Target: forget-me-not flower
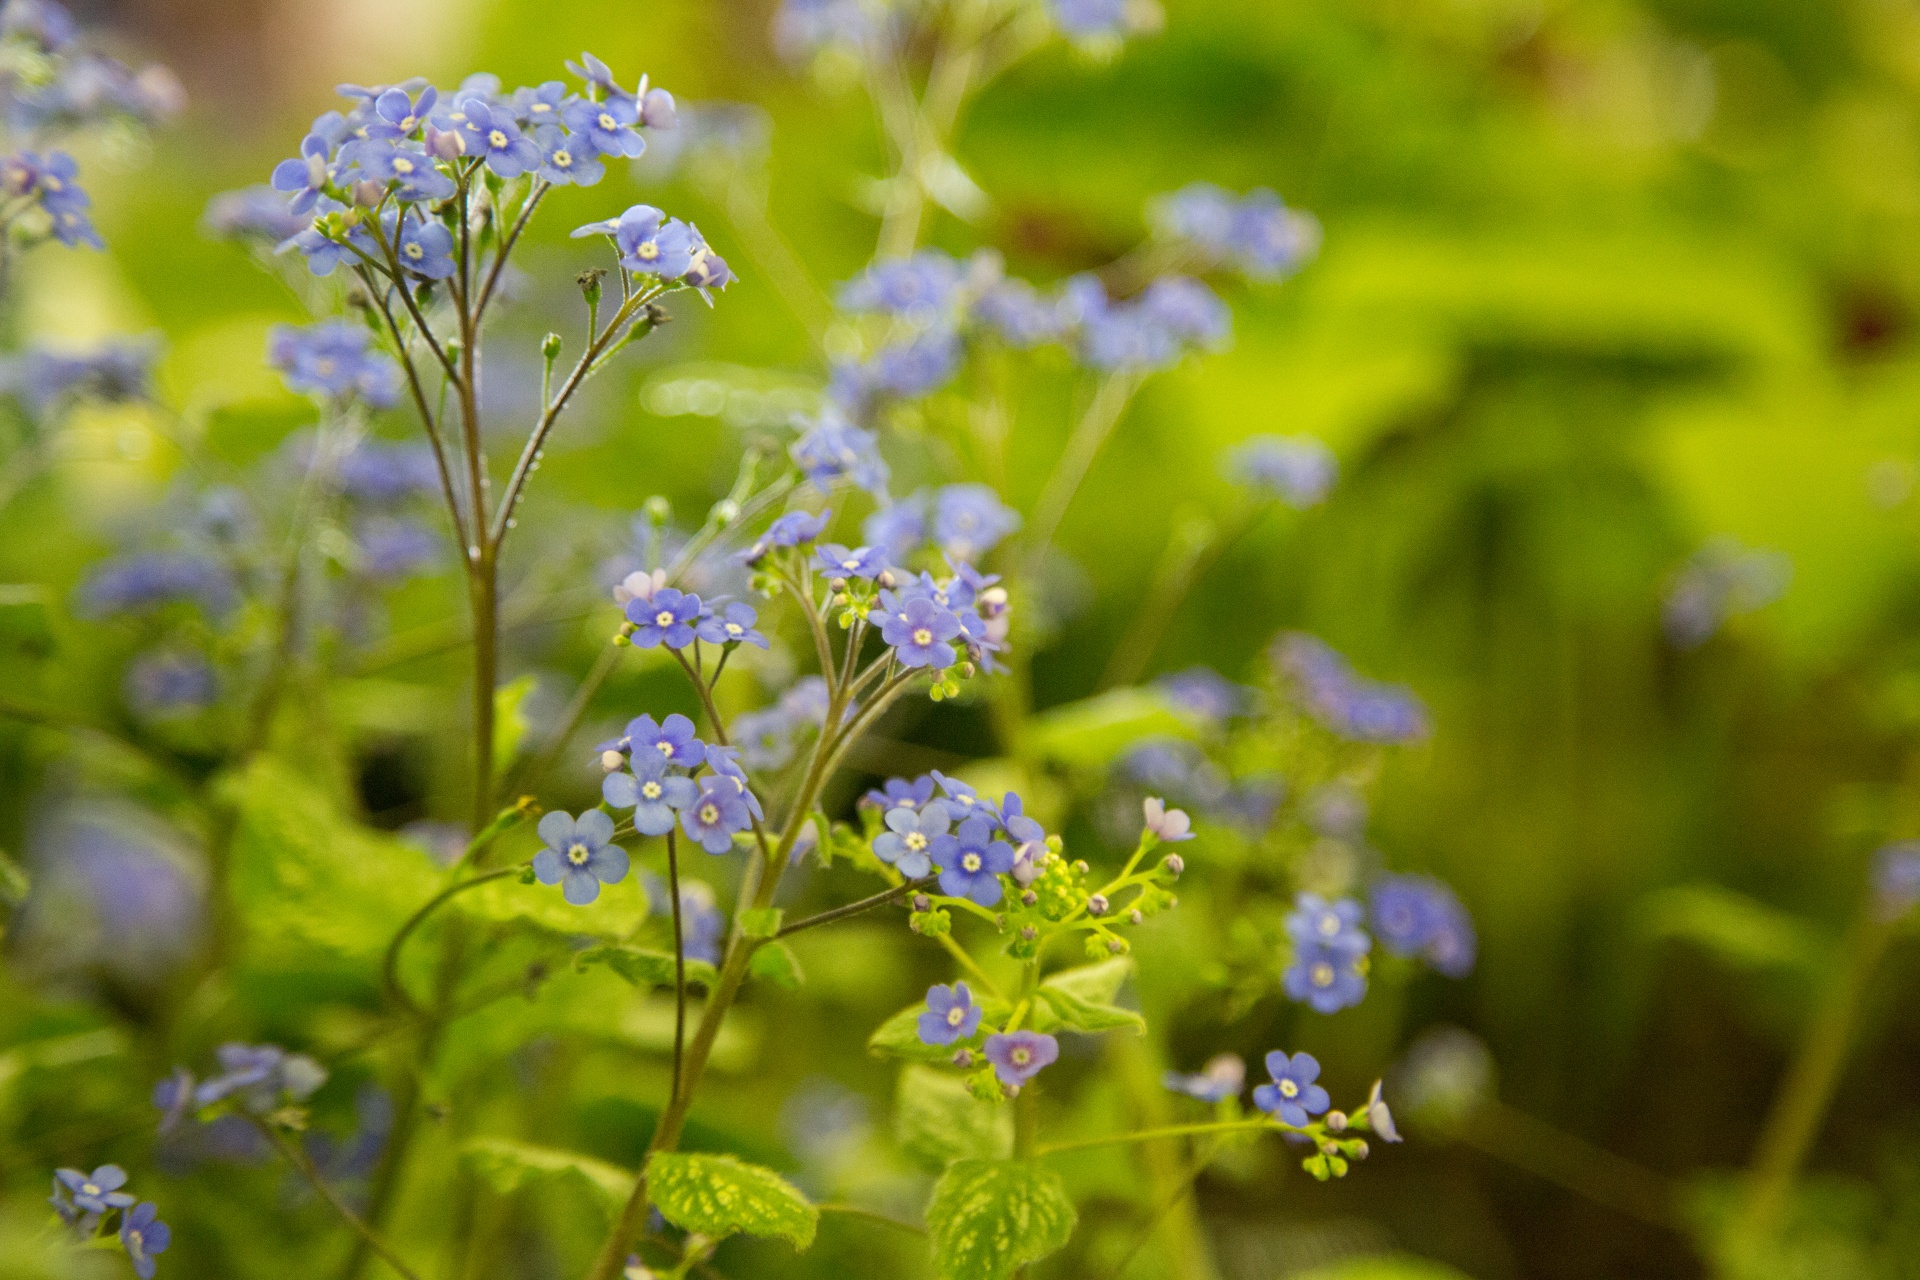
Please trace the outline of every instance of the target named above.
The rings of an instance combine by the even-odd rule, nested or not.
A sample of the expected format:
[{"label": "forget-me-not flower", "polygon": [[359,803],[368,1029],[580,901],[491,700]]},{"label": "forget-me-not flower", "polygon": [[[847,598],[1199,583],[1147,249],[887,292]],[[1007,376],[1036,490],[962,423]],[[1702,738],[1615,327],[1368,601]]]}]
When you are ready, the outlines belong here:
[{"label": "forget-me-not flower", "polygon": [[676,811],[684,808],[696,798],[698,788],[690,778],[671,773],[668,759],[657,751],[635,751],[631,758],[631,772],[618,771],[607,775],[602,782],[603,797],[613,808],[632,808],[635,830],[644,835],[662,836],[672,829],[676,821]]},{"label": "forget-me-not flower", "polygon": [[984,817],[973,817],[961,823],[955,834],[939,837],[934,844],[933,858],[941,866],[940,885],[943,894],[953,897],[965,897],[983,907],[995,906],[1003,897],[1003,888],[997,876],[1013,871],[1015,857],[1013,848],[1007,842],[995,839],[992,825]]},{"label": "forget-me-not flower", "polygon": [[171,1236],[169,1225],[157,1218],[157,1208],[152,1202],[142,1202],[126,1214],[119,1229],[119,1239],[139,1280],[153,1280],[157,1270],[157,1263],[154,1256],[165,1251],[170,1246]]},{"label": "forget-me-not flower", "polygon": [[1010,1033],[1000,1033],[989,1036],[983,1048],[984,1055],[994,1067],[996,1075],[1004,1086],[1020,1087],[1046,1066],[1057,1060],[1059,1050],[1056,1037],[1024,1030]]},{"label": "forget-me-not flower", "polygon": [[730,777],[710,777],[700,779],[700,795],[681,810],[681,825],[686,835],[710,854],[719,855],[731,851],[733,834],[751,827],[751,816],[740,786]]},{"label": "forget-me-not flower", "polygon": [[926,994],[927,1009],[918,1018],[918,1034],[923,1043],[942,1047],[970,1038],[977,1032],[984,1011],[973,1002],[970,990],[963,980],[951,986],[935,985]]},{"label": "forget-me-not flower", "polygon": [[1299,1128],[1307,1127],[1311,1117],[1325,1112],[1330,1105],[1330,1097],[1325,1088],[1316,1083],[1321,1065],[1305,1051],[1291,1056],[1277,1050],[1268,1053],[1264,1062],[1273,1081],[1254,1089],[1254,1103],[1261,1110],[1278,1116],[1283,1123]]},{"label": "forget-me-not flower", "polygon": [[537,830],[546,847],[532,860],[535,877],[543,884],[561,884],[565,901],[576,906],[588,905],[598,898],[602,883],[615,884],[625,877],[631,864],[628,853],[613,843],[614,819],[599,809],[586,810],[576,819],[561,811],[550,812],[541,819]]},{"label": "forget-me-not flower", "polygon": [[681,649],[693,643],[695,636],[692,623],[703,611],[699,596],[672,588],[662,588],[647,598],[636,598],[625,606],[625,616],[636,628],[631,638],[633,644],[647,649],[663,645],[670,649]]},{"label": "forget-me-not flower", "polygon": [[948,834],[950,817],[942,802],[927,802],[918,812],[906,805],[896,805],[886,810],[883,820],[887,830],[875,838],[872,850],[881,861],[894,866],[904,876],[914,880],[928,875],[935,865],[938,842],[953,840]]}]

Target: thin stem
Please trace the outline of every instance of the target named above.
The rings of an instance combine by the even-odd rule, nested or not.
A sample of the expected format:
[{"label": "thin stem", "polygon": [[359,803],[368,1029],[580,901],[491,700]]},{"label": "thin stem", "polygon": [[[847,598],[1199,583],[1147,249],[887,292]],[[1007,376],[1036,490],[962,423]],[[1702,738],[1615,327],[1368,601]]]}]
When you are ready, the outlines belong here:
[{"label": "thin stem", "polygon": [[1160,570],[1123,638],[1115,648],[1099,683],[1102,690],[1133,684],[1145,672],[1167,628],[1195,582],[1207,576],[1227,550],[1251,530],[1265,511],[1265,504],[1251,504],[1218,526],[1205,518],[1175,529]]},{"label": "thin stem", "polygon": [[1244,1131],[1267,1130],[1278,1132],[1303,1132],[1269,1117],[1263,1116],[1255,1119],[1212,1122],[1167,1126],[1062,1143],[1047,1144],[1037,1148],[1035,1154],[1042,1157],[1073,1151],[1190,1135]]},{"label": "thin stem", "polygon": [[254,1125],[274,1149],[308,1181],[325,1201],[361,1238],[368,1246],[407,1280],[419,1280],[418,1275],[371,1226],[343,1201],[313,1166],[306,1156],[267,1123],[255,1120]]},{"label": "thin stem", "polygon": [[383,291],[376,287],[371,273],[363,267],[356,269],[395,343],[414,403],[433,451],[443,496],[458,543],[464,551],[470,538],[455,491],[444,438],[441,433],[434,413],[428,404],[416,365]]},{"label": "thin stem", "polygon": [[850,917],[897,900],[935,881],[937,877],[929,876],[917,880],[913,880],[843,906],[824,911],[783,926],[775,933],[774,938],[783,938],[800,931]]},{"label": "thin stem", "polygon": [[501,276],[504,266],[520,235],[551,185],[543,179],[536,178],[511,229],[504,235],[482,286],[474,308],[476,328],[483,319]]},{"label": "thin stem", "polygon": [[1217,1148],[1212,1144],[1203,1143],[1190,1165],[1177,1181],[1175,1186],[1146,1219],[1135,1242],[1111,1274],[1110,1280],[1121,1280],[1128,1268],[1154,1236],[1161,1223],[1190,1193],[1194,1184],[1217,1154]]},{"label": "thin stem", "polygon": [[1140,383],[1140,376],[1134,373],[1120,372],[1104,376],[1089,406],[1074,429],[1035,506],[1030,523],[1023,560],[1023,577],[1030,582],[1037,576],[1067,510],[1091,466]]},{"label": "thin stem", "polygon": [[1005,999],[1004,994],[992,978],[963,947],[948,934],[939,934],[938,940],[954,959],[980,982],[987,993],[998,999]]},{"label": "thin stem", "polygon": [[405,990],[399,978],[398,965],[402,950],[409,937],[439,908],[459,894],[485,883],[521,873],[527,864],[522,864],[486,872],[448,886],[414,912],[401,927],[387,947],[382,964],[383,989],[390,1001],[403,1005],[414,1015],[424,1017],[426,1013]]},{"label": "thin stem", "polygon": [[1480,1106],[1458,1135],[1463,1142],[1590,1200],[1647,1223],[1671,1229],[1684,1229],[1675,1188],[1662,1176],[1496,1100]]},{"label": "thin stem", "polygon": [[675,953],[675,1032],[671,1095],[676,1098],[681,1092],[685,1048],[686,988],[683,924],[679,884],[676,830],[669,828],[666,838]]},{"label": "thin stem", "polygon": [[860,1206],[838,1203],[822,1203],[815,1206],[819,1212],[860,1218],[889,1226],[895,1229],[924,1237],[928,1234],[925,1228]]}]

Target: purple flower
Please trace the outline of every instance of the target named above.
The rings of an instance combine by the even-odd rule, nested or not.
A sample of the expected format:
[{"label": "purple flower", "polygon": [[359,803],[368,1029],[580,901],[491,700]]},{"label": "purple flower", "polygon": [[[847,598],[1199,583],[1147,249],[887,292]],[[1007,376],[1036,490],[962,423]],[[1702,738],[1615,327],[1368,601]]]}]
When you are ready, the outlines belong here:
[{"label": "purple flower", "polygon": [[1207,722],[1220,723],[1244,713],[1250,700],[1251,691],[1226,679],[1209,667],[1197,666],[1157,679],[1156,685],[1178,709]]},{"label": "purple flower", "polygon": [[433,494],[439,485],[433,453],[427,444],[390,443],[367,437],[359,441],[336,464],[336,479],[343,493],[357,501],[373,503],[395,503],[410,497]]},{"label": "purple flower", "polygon": [[1331,903],[1314,894],[1302,893],[1296,897],[1295,911],[1286,918],[1286,927],[1290,937],[1297,943],[1336,946],[1365,951],[1371,943],[1360,927],[1363,911],[1360,903],[1352,899],[1341,899]]},{"label": "purple flower", "polygon": [[211,615],[223,614],[235,602],[236,590],[227,570],[217,561],[200,555],[166,552],[144,552],[108,560],[94,570],[77,591],[79,611],[94,618],[124,612],[143,612],[176,602],[192,602]]},{"label": "purple flower", "polygon": [[1169,195],[1156,197],[1151,203],[1150,211],[1157,230],[1167,237],[1183,241],[1200,250],[1209,258],[1223,257],[1228,251],[1238,204],[1231,193],[1213,183],[1195,182]]},{"label": "purple flower", "polygon": [[958,656],[951,642],[961,635],[963,628],[959,619],[951,612],[923,597],[904,601],[898,610],[875,610],[869,614],[869,621],[880,625],[883,641],[893,649],[900,666],[910,669],[928,667],[943,669],[952,665]]},{"label": "purple flower", "polygon": [[614,820],[600,809],[583,811],[578,820],[561,811],[548,812],[539,822],[538,833],[546,846],[533,860],[534,875],[542,884],[562,884],[565,901],[574,906],[586,906],[598,898],[602,884],[616,884],[627,875],[631,861],[626,851],[613,844]]},{"label": "purple flower", "polygon": [[945,1046],[971,1038],[977,1031],[984,1011],[974,1004],[967,984],[961,980],[952,986],[936,985],[930,988],[926,997],[927,1010],[918,1018],[918,1032],[920,1040],[928,1045]]},{"label": "purple flower", "polygon": [[73,1204],[90,1213],[104,1214],[110,1210],[131,1207],[135,1202],[135,1197],[118,1190],[127,1183],[127,1174],[120,1166],[110,1164],[97,1167],[90,1175],[74,1169],[61,1168],[56,1173],[56,1177],[71,1195]]},{"label": "purple flower", "polygon": [[522,87],[515,90],[512,96],[512,104],[516,117],[523,125],[535,129],[552,126],[557,127],[561,119],[562,109],[571,97],[565,82],[554,80],[545,82],[536,87]]},{"label": "purple flower", "polygon": [[149,1201],[138,1205],[124,1216],[119,1233],[119,1238],[139,1280],[152,1280],[158,1268],[154,1256],[165,1251],[170,1246],[171,1232],[167,1224],[157,1219],[157,1207]]},{"label": "purple flower", "polygon": [[402,89],[395,87],[384,90],[373,101],[372,117],[363,126],[366,137],[382,139],[404,139],[419,131],[427,122],[438,96],[437,90],[430,85],[422,89],[416,101]]},{"label": "purple flower", "polygon": [[1227,249],[1243,273],[1251,279],[1278,279],[1294,271],[1316,254],[1320,243],[1320,225],[1309,215],[1288,209],[1277,194],[1265,188],[1249,192],[1234,211],[1227,239]]},{"label": "purple flower", "polygon": [[1224,303],[1203,283],[1188,276],[1162,276],[1150,282],[1136,304],[1164,329],[1182,341],[1203,347],[1216,347],[1225,342],[1230,332],[1230,315]]},{"label": "purple flower", "polygon": [[1128,0],[1048,0],[1053,19],[1065,34],[1076,39],[1091,39],[1123,36],[1127,28],[1126,13]]},{"label": "purple flower", "polygon": [[1304,633],[1290,632],[1282,634],[1272,646],[1276,664],[1294,683],[1298,700],[1311,717],[1332,733],[1349,740],[1385,743],[1407,742],[1424,737],[1429,729],[1424,705],[1405,687],[1387,685],[1359,677],[1339,654],[1316,638]]},{"label": "purple flower", "polygon": [[681,824],[685,834],[711,855],[727,854],[733,847],[732,835],[751,826],[751,817],[740,786],[732,779],[724,777],[705,777],[700,780],[701,794],[680,812]]},{"label": "purple flower", "polygon": [[541,154],[538,176],[548,183],[587,186],[597,184],[604,176],[606,169],[592,143],[582,135],[569,135],[557,125],[542,125],[534,129],[532,137]]},{"label": "purple flower", "polygon": [[831,509],[816,514],[803,511],[790,511],[777,518],[768,528],[765,538],[773,547],[793,547],[814,541],[824,530],[832,514]]},{"label": "purple flower", "polygon": [[1248,439],[1228,453],[1224,466],[1229,478],[1297,508],[1311,507],[1323,501],[1337,479],[1338,465],[1332,453],[1318,441],[1308,437],[1285,437],[1259,434]]},{"label": "purple flower", "polygon": [[698,638],[709,643],[728,644],[751,643],[763,649],[769,648],[769,642],[762,633],[754,629],[757,618],[756,610],[744,603],[734,602],[726,604],[719,612],[705,614],[695,623],[695,632]]},{"label": "purple flower", "polygon": [[902,398],[916,398],[936,390],[952,380],[958,370],[961,352],[957,337],[950,329],[936,328],[916,335],[907,341],[892,344],[879,350],[863,369],[862,381],[869,387]]},{"label": "purple flower", "polygon": [[704,753],[706,763],[720,781],[731,783],[739,794],[753,820],[758,821],[764,818],[763,806],[750,787],[748,777],[738,761],[741,752],[736,748],[707,743]]},{"label": "purple flower", "polygon": [[1179,809],[1167,809],[1159,797],[1146,797],[1142,803],[1146,829],[1161,843],[1181,842],[1192,839],[1191,823],[1187,814]]},{"label": "purple flower", "polygon": [[692,623],[703,611],[699,596],[664,587],[648,598],[636,598],[625,606],[625,616],[635,627],[631,642],[643,648],[666,647],[670,649],[681,649],[693,643],[695,635]]},{"label": "purple flower", "polygon": [[569,129],[587,139],[595,151],[603,155],[638,157],[646,147],[645,139],[635,129],[639,119],[638,105],[628,96],[617,98],[613,97],[597,102],[583,98],[574,100],[565,106],[562,113]]},{"label": "purple flower", "polygon": [[1021,796],[1014,792],[1006,792],[994,816],[1011,839],[1022,844],[1045,840],[1045,834],[1040,824],[1032,818],[1024,814],[1024,804]]},{"label": "purple flower", "polygon": [[875,263],[857,278],[840,287],[839,305],[852,312],[875,311],[929,321],[947,310],[962,280],[961,264],[945,253],[931,249],[918,252],[911,257]]},{"label": "purple flower", "polygon": [[994,1067],[996,1075],[1002,1084],[1016,1088],[1023,1085],[1058,1057],[1058,1042],[1053,1036],[1026,1031],[989,1035],[984,1046],[984,1054]]},{"label": "purple flower", "polygon": [[288,196],[284,208],[292,215],[307,215],[320,197],[330,179],[328,164],[331,148],[326,138],[310,133],[302,141],[298,157],[279,162],[272,171],[269,184],[273,190]]},{"label": "purple flower", "polygon": [[1438,880],[1416,876],[1385,876],[1375,883],[1372,895],[1372,920],[1386,950],[1397,956],[1422,956],[1446,976],[1461,977],[1471,971],[1475,959],[1476,941],[1471,919],[1450,889]]},{"label": "purple flower", "polygon": [[941,866],[940,885],[943,895],[967,898],[984,908],[996,905],[1004,894],[998,876],[1013,871],[1015,858],[1013,847],[1004,841],[993,839],[993,825],[985,817],[973,817],[961,823],[956,834],[941,836],[933,843],[933,860]]},{"label": "purple flower", "polygon": [[1227,1053],[1211,1058],[1198,1074],[1188,1075],[1168,1071],[1163,1077],[1163,1084],[1170,1090],[1188,1095],[1204,1102],[1216,1103],[1238,1095],[1244,1084],[1246,1063],[1238,1055]]},{"label": "purple flower", "polygon": [[631,772],[612,772],[602,782],[603,799],[615,809],[632,808],[634,827],[641,835],[663,836],[675,826],[676,812],[694,801],[698,790],[690,778],[668,773],[670,766],[666,757],[655,751],[640,750],[631,757]]},{"label": "purple flower", "polygon": [[1319,1013],[1328,1014],[1359,1004],[1366,994],[1367,981],[1363,971],[1366,963],[1365,950],[1319,942],[1296,943],[1293,961],[1283,975],[1283,988],[1290,999],[1307,1004]]},{"label": "purple flower", "polygon": [[943,803],[952,812],[957,812],[963,819],[976,813],[993,817],[993,807],[979,797],[975,788],[961,781],[933,770],[930,780],[938,785],[947,798]]},{"label": "purple flower", "polygon": [[941,845],[953,841],[948,834],[951,817],[940,802],[927,802],[919,812],[905,805],[896,805],[887,809],[883,820],[887,830],[874,839],[873,851],[881,861],[894,866],[905,877],[914,880],[928,875],[933,868],[936,851]]},{"label": "purple flower", "polygon": [[707,751],[703,743],[695,737],[695,727],[689,717],[674,712],[658,723],[649,715],[641,715],[628,723],[623,741],[626,749],[634,755],[652,753],[673,764],[692,769],[707,759]]},{"label": "purple flower", "polygon": [[972,304],[972,316],[975,321],[991,330],[1006,344],[1017,349],[1027,349],[1058,338],[1062,330],[1061,318],[1057,309],[1028,282],[1017,279],[1001,279],[981,293]]},{"label": "purple flower", "polygon": [[202,217],[202,231],[211,238],[257,240],[276,245],[309,227],[309,218],[291,211],[286,198],[270,186],[258,185],[216,194],[209,200]]},{"label": "purple flower", "polygon": [[943,487],[935,498],[934,537],[950,559],[956,562],[972,562],[990,550],[1021,524],[1019,515],[1002,503],[994,490],[984,484],[956,484]]},{"label": "purple flower", "polygon": [[687,231],[693,243],[688,267],[680,278],[687,284],[698,289],[705,290],[725,287],[734,281],[735,276],[725,259],[713,252],[695,225],[688,223]]},{"label": "purple flower", "polygon": [[1325,1088],[1315,1083],[1320,1073],[1320,1064],[1311,1056],[1301,1051],[1291,1057],[1280,1051],[1267,1053],[1265,1063],[1273,1082],[1259,1086],[1254,1091],[1254,1103],[1261,1110],[1278,1116],[1283,1123],[1298,1128],[1307,1127],[1311,1116],[1326,1112],[1331,1103]]},{"label": "purple flower", "polygon": [[889,567],[885,551],[867,546],[851,549],[839,544],[825,544],[816,549],[816,560],[819,568],[832,576],[873,580]]}]

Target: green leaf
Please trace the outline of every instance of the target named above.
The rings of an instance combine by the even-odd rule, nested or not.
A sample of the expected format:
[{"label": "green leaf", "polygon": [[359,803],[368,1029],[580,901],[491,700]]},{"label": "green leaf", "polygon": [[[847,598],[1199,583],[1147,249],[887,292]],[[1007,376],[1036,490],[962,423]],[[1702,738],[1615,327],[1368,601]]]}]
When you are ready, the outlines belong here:
[{"label": "green leaf", "polygon": [[[901,1011],[884,1022],[869,1039],[868,1050],[876,1056],[891,1056],[915,1061],[944,1064],[950,1061],[957,1049],[977,1043],[981,1037],[978,1032],[972,1040],[956,1042],[950,1045],[930,1045],[921,1040],[918,1033],[918,1018],[927,1009],[924,1001]],[[1001,1022],[1011,1013],[1011,1007],[1003,1000],[976,994],[974,1000],[984,1011],[983,1024]]]},{"label": "green leaf", "polygon": [[1055,762],[1072,768],[1101,769],[1135,743],[1148,738],[1192,738],[1193,730],[1157,691],[1131,688],[1115,690],[1049,710],[1033,718],[1020,743],[1020,754],[1030,760]]},{"label": "green leaf", "polygon": [[646,1169],[651,1200],[667,1220],[680,1228],[718,1238],[737,1233],[785,1239],[802,1251],[813,1242],[819,1211],[794,1187],[771,1170],[729,1156],[662,1151],[651,1156]]},{"label": "green leaf", "polygon": [[1638,913],[1642,927],[1653,937],[1686,941],[1700,947],[1734,967],[1751,971],[1785,971],[1811,976],[1824,965],[1829,952],[1814,929],[1805,920],[1730,890],[1711,885],[1685,885],[1658,891],[1641,900]]},{"label": "green leaf", "polygon": [[739,921],[742,933],[748,938],[763,939],[772,939],[780,929],[783,912],[780,908],[749,909],[739,914]]},{"label": "green leaf", "polygon": [[527,674],[495,689],[494,698],[493,759],[496,772],[512,762],[526,739],[529,724],[523,709],[525,701],[535,688],[535,676]]},{"label": "green leaf", "polygon": [[652,908],[639,877],[630,876],[619,883],[605,887],[595,902],[580,908],[567,903],[556,887],[512,879],[496,880],[456,897],[450,908],[470,917],[496,923],[520,922],[561,938],[588,936],[609,941],[630,936],[648,919]]},{"label": "green leaf", "polygon": [[1125,1028],[1144,1033],[1146,1023],[1139,1013],[1116,1006],[1112,1003],[1133,968],[1132,958],[1123,956],[1057,973],[1044,980],[1035,991],[1034,1028],[1040,1031],[1066,1030],[1092,1032]]},{"label": "green leaf", "polygon": [[1005,1280],[1018,1268],[1053,1253],[1067,1244],[1078,1217],[1059,1174],[1038,1164],[1024,1161],[963,1160],[952,1165],[936,1184],[926,1214],[934,1246],[934,1268],[944,1280]]},{"label": "green leaf", "polygon": [[1405,1254],[1391,1254],[1346,1260],[1296,1274],[1296,1280],[1468,1280],[1464,1273],[1443,1264]]},{"label": "green leaf", "polygon": [[14,907],[26,899],[30,886],[30,880],[26,871],[10,858],[4,850],[0,850],[0,902]]},{"label": "green leaf", "polygon": [[911,1063],[902,1069],[897,1090],[894,1136],[904,1151],[930,1168],[940,1169],[956,1160],[973,1158],[1002,1159],[1011,1153],[1013,1134],[1012,1110],[1007,1105],[980,1101],[972,1095],[965,1077]]},{"label": "green leaf", "polygon": [[618,1213],[632,1194],[635,1181],[633,1175],[618,1166],[581,1154],[503,1139],[481,1137],[464,1144],[460,1156],[472,1171],[495,1192],[504,1196],[529,1185],[565,1180],[584,1186],[611,1216]]},{"label": "green leaf", "polygon": [[1125,955],[1093,964],[1060,971],[1048,977],[1040,984],[1042,988],[1065,992],[1090,1003],[1110,1005],[1133,970],[1133,960]]},{"label": "green leaf", "polygon": [[787,944],[775,941],[762,943],[751,956],[749,971],[751,976],[767,980],[786,990],[797,990],[805,978],[797,957]]},{"label": "green leaf", "polygon": [[[584,969],[592,965],[603,964],[637,987],[673,987],[676,982],[676,963],[674,954],[622,945],[601,945],[582,951],[575,958],[576,969]],[[707,961],[689,958],[684,964],[687,984],[711,988],[717,979],[716,968]]]}]

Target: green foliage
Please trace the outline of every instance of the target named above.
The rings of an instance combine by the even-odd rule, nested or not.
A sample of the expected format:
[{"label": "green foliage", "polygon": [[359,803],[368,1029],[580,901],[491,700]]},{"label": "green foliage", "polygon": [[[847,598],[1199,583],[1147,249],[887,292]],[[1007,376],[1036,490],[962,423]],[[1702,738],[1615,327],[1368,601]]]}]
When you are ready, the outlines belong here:
[{"label": "green foliage", "polygon": [[776,941],[767,941],[756,948],[749,962],[749,974],[754,977],[764,979],[783,989],[790,991],[797,990],[805,978],[797,956],[787,944]]},{"label": "green foliage", "polygon": [[1818,973],[1829,961],[1831,949],[1805,920],[1731,890],[1700,883],[1661,890],[1647,896],[1638,907],[1641,926],[1653,937],[1688,942],[1705,950],[1724,963],[1743,970],[1779,970],[1806,977]]},{"label": "green foliage", "polygon": [[1002,1103],[984,1102],[974,1096],[965,1077],[917,1064],[903,1067],[896,1088],[894,1136],[905,1153],[935,1170],[961,1159],[1002,1159],[1010,1155],[1013,1139],[1012,1109]]},{"label": "green foliage", "polygon": [[1100,769],[1143,738],[1190,738],[1192,730],[1157,691],[1144,689],[1118,689],[1051,709],[1032,718],[1020,743],[1020,754],[1031,761],[1057,764],[1074,769]]},{"label": "green foliage", "polygon": [[975,992],[974,1003],[983,1010],[982,1030],[972,1039],[945,1046],[930,1045],[921,1040],[918,1033],[918,1019],[927,1009],[923,1000],[885,1020],[868,1039],[868,1050],[876,1056],[888,1056],[929,1063],[948,1063],[958,1048],[978,1044],[984,1037],[986,1024],[1003,1021],[1011,1012],[1011,1006],[1005,1001]]},{"label": "green foliage", "polygon": [[1119,1007],[1111,1003],[1134,967],[1131,957],[1123,956],[1059,972],[1044,980],[1035,990],[1034,1028],[1040,1031],[1067,1030],[1083,1032],[1097,1032],[1123,1028],[1144,1034],[1147,1023],[1139,1013]]},{"label": "green foliage", "polygon": [[819,1211],[794,1187],[771,1170],[724,1155],[656,1151],[649,1159],[647,1173],[650,1199],[667,1220],[680,1228],[718,1238],[738,1233],[783,1239],[802,1251],[811,1245],[818,1223]]},{"label": "green foliage", "polygon": [[783,912],[781,908],[763,908],[744,911],[739,914],[740,931],[748,938],[765,939],[772,939],[780,929]]},{"label": "green foliage", "polygon": [[514,761],[525,741],[530,726],[524,708],[526,700],[536,687],[536,677],[528,673],[496,688],[494,699],[493,758],[496,770],[503,769]]},{"label": "green foliage", "polygon": [[1030,1161],[974,1159],[953,1163],[936,1184],[925,1215],[933,1240],[935,1268],[944,1280],[1007,1280],[1018,1268],[1052,1254],[1067,1244],[1078,1216],[1060,1175],[1042,1165]]},{"label": "green foliage", "polygon": [[[604,965],[637,987],[673,987],[677,981],[676,958],[672,953],[618,945],[603,945],[586,949],[575,957],[575,968],[583,969],[596,965]],[[715,967],[707,961],[689,958],[684,961],[684,972],[689,986],[711,987],[717,979]]]},{"label": "green foliage", "polygon": [[497,1194],[509,1195],[524,1187],[552,1183],[572,1184],[583,1189],[613,1217],[633,1192],[634,1176],[616,1166],[588,1156],[507,1139],[481,1138],[467,1142],[461,1149],[461,1157],[468,1167]]},{"label": "green foliage", "polygon": [[1465,1273],[1438,1262],[1403,1254],[1394,1254],[1353,1259],[1311,1269],[1298,1274],[1298,1280],[1467,1280]]}]

